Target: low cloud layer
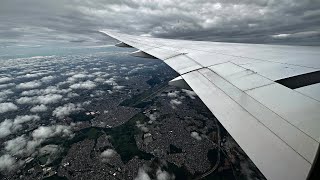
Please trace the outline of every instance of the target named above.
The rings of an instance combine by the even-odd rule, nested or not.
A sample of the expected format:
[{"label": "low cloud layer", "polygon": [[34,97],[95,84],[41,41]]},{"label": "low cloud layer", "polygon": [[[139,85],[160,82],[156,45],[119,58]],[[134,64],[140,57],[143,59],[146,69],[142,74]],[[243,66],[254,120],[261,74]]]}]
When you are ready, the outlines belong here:
[{"label": "low cloud layer", "polygon": [[16,157],[22,157],[24,158],[32,156],[36,154],[53,153],[58,150],[59,147],[56,145],[48,145],[39,149],[41,144],[50,138],[56,137],[69,138],[73,137],[73,134],[71,130],[71,127],[63,125],[54,125],[50,126],[41,126],[36,129],[32,132],[30,137],[23,135],[17,137],[12,139],[5,142],[3,151],[5,154],[0,157],[0,171],[9,171],[13,170],[17,167],[23,165],[24,161],[20,160],[18,162]]},{"label": "low cloud layer", "polygon": [[22,124],[31,121],[36,121],[40,120],[40,117],[37,115],[26,115],[22,116],[18,116],[14,119],[6,119],[0,123],[0,138],[6,137],[7,136],[21,129],[22,128]]}]

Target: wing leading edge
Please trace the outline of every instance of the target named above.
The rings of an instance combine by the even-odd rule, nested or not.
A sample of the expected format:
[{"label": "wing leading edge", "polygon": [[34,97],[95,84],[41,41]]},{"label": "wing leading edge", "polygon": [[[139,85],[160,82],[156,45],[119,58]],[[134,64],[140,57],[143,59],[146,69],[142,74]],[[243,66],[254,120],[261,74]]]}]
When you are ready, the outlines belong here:
[{"label": "wing leading edge", "polygon": [[134,47],[151,56],[162,60],[181,75],[189,87],[193,89],[198,96],[206,105],[257,166],[267,179],[286,179],[295,180],[307,179],[316,157],[320,139],[320,87],[319,82],[313,80],[314,84],[296,89],[291,89],[278,83],[279,80],[309,73],[320,71],[320,62],[318,58],[320,54],[320,47],[261,45],[210,42],[186,41],[134,36],[107,31],[100,31],[129,46]]}]

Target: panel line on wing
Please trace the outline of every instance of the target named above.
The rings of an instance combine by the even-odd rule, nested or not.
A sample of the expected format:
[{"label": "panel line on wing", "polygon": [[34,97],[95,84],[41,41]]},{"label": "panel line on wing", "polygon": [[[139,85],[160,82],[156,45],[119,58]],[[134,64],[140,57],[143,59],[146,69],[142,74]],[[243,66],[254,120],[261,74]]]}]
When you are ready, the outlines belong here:
[{"label": "panel line on wing", "polygon": [[[300,153],[283,139],[284,138],[280,136],[271,129],[264,123],[255,115],[253,114],[241,104],[237,101],[227,92],[218,85],[217,82],[212,81],[209,77],[204,74],[200,72],[201,76],[202,75],[212,83],[229,97],[236,103],[243,108],[243,110],[250,114],[251,115],[259,122],[268,129],[276,136],[280,139],[304,159],[311,164],[312,160],[312,158],[311,157],[307,158],[303,155]],[[271,110],[267,107],[256,100],[252,97],[248,95],[247,96],[251,98],[258,103],[271,112],[278,116],[282,120],[288,123],[295,129],[299,131],[308,137],[316,142],[316,140],[315,140],[311,137],[299,129],[279,115]],[[224,81],[228,83],[232,86],[240,91],[242,91],[233,85],[222,77],[212,71],[213,70],[206,69],[203,70],[208,70],[213,73]]]},{"label": "panel line on wing", "polygon": [[[240,56],[228,54],[226,54],[218,52],[209,51],[197,49],[189,48],[185,48],[191,50],[192,50],[205,52],[213,54],[218,54],[234,57],[243,58],[255,60],[259,61],[263,61],[275,63],[289,65],[301,67],[303,67],[315,69],[319,69],[320,68],[315,68],[310,66],[306,66],[294,64],[287,63],[275,61],[268,60],[264,59],[252,58],[253,57]],[[176,46],[171,46],[174,47]]]},{"label": "panel line on wing", "polygon": [[[234,62],[230,62],[229,66],[226,65],[229,63],[221,64],[216,66],[211,66],[209,69],[216,73],[221,77],[240,90],[246,93],[247,95],[251,97],[264,106],[266,106],[263,104],[247,92],[257,89],[269,86],[273,84],[277,84],[277,83],[268,78],[254,72],[250,72],[253,70],[249,70],[244,68],[243,67],[233,63]],[[239,80],[241,83],[241,79],[248,80],[248,79],[241,78],[237,78],[234,80],[232,82],[230,77],[232,77],[238,74],[242,74],[242,72],[251,73],[257,76],[261,77],[259,81],[264,81],[264,79],[269,80],[264,83],[264,84],[256,86],[250,86],[254,88],[247,88],[249,89],[243,88],[241,89],[239,85]],[[318,142],[320,142],[320,141],[310,135],[300,128],[293,124],[288,120],[268,107],[266,107],[279,116],[307,135],[311,138]],[[298,93],[304,96],[305,98],[309,98],[313,100],[315,100],[315,99],[309,97],[304,95],[305,94]],[[288,91],[297,92],[290,89],[288,89]],[[251,82],[250,85],[254,85],[254,82]],[[229,72],[230,68],[232,70]],[[230,73],[230,72],[234,72],[235,73]],[[239,77],[243,77],[245,76],[241,76]],[[316,100],[318,103],[319,101]]]}]

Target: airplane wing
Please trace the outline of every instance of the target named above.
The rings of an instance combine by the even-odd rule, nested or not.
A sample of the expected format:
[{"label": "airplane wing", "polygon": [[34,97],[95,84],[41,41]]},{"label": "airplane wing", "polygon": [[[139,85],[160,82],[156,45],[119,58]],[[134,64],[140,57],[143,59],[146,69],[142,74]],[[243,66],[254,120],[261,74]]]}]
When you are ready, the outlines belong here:
[{"label": "airplane wing", "polygon": [[139,36],[135,36],[108,31],[100,31],[122,42],[118,46],[131,46],[140,50],[132,54],[137,56],[154,57],[162,60],[182,76],[172,81],[185,82],[194,91],[246,153],[268,180],[298,180],[307,179],[316,161],[320,138],[320,47],[270,45],[211,42],[164,39]]}]

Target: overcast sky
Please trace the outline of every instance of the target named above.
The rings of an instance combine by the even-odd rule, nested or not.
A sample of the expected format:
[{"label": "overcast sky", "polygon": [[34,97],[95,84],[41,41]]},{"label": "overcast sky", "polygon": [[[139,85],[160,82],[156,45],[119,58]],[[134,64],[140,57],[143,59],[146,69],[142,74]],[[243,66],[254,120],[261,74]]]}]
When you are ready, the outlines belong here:
[{"label": "overcast sky", "polygon": [[320,45],[320,0],[157,0],[92,0],[88,1],[78,0],[0,0],[0,45],[4,46],[20,44],[36,44],[83,43],[104,43],[108,39],[97,32],[101,29],[115,29],[127,33],[141,35],[149,35],[157,37],[191,39],[217,41],[263,43],[299,44],[306,45]]}]

